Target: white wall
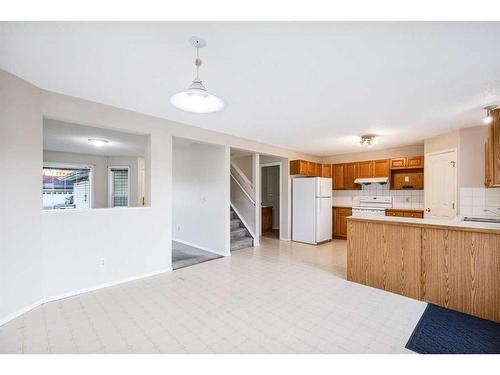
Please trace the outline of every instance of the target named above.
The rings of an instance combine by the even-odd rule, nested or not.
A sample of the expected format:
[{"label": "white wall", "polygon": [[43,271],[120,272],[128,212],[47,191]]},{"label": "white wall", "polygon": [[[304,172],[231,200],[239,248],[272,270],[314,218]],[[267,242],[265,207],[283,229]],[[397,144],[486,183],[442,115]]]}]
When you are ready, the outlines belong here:
[{"label": "white wall", "polygon": [[247,155],[243,156],[235,156],[231,157],[231,162],[233,163],[240,169],[250,182],[253,182],[253,159],[252,155]]},{"label": "white wall", "polygon": [[[0,164],[2,176],[8,176],[9,184],[0,184],[0,324],[18,315],[30,307],[48,299],[171,269],[172,211],[172,137],[177,136],[224,146],[226,162],[224,194],[226,212],[215,220],[225,231],[224,248],[229,250],[229,146],[259,153],[278,155],[286,160],[283,173],[288,174],[288,159],[304,159],[319,162],[319,158],[281,148],[101,104],[40,89],[0,69]],[[43,213],[40,194],[43,153],[42,139],[43,117],[90,126],[150,135],[146,156],[146,204],[147,208],[84,210],[72,210]]]},{"label": "white wall", "polygon": [[174,138],[173,143],[172,165],[173,207],[172,217],[173,227],[173,236],[175,240],[181,241],[209,251],[227,256],[230,249],[226,249],[226,235],[228,230],[225,226],[225,218],[230,207],[226,205],[225,191],[227,182],[226,163],[226,147],[186,141],[182,139]]},{"label": "white wall", "polygon": [[0,238],[0,323],[13,317],[16,313],[38,302],[42,296],[41,255],[41,218],[40,213],[42,206],[41,186],[42,180],[42,116],[39,104],[40,91],[30,84],[0,70]]}]

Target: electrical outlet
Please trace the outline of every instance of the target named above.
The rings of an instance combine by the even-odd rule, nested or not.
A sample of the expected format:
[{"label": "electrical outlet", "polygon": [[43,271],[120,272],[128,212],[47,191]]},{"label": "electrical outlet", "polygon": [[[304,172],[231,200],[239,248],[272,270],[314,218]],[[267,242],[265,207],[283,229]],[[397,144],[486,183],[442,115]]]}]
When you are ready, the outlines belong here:
[{"label": "electrical outlet", "polygon": [[405,197],[405,201],[408,202],[410,202],[410,197]]},{"label": "electrical outlet", "polygon": [[101,260],[101,267],[104,267],[105,263],[105,259],[103,257]]}]

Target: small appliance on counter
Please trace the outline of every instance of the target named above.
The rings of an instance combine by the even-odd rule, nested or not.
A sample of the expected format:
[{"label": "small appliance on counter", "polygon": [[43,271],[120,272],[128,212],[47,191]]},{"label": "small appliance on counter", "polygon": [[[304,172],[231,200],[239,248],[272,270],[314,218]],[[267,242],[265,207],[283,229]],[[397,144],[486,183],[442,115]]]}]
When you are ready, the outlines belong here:
[{"label": "small appliance on counter", "polygon": [[392,196],[359,196],[359,205],[352,207],[352,216],[385,216],[385,212],[387,208],[392,208]]},{"label": "small appliance on counter", "polygon": [[293,178],[292,183],[292,240],[295,241],[313,244],[328,241],[332,239],[332,182],[331,178],[312,178]]}]

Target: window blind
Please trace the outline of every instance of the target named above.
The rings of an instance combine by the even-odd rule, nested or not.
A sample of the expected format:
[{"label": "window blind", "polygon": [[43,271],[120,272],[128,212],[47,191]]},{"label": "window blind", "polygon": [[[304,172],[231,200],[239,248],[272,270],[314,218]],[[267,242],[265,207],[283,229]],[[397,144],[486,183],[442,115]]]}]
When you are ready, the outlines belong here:
[{"label": "window blind", "polygon": [[129,196],[128,187],[128,183],[129,173],[128,169],[118,168],[111,168],[113,188],[112,193],[112,199],[113,207],[124,207],[128,206],[128,194]]}]

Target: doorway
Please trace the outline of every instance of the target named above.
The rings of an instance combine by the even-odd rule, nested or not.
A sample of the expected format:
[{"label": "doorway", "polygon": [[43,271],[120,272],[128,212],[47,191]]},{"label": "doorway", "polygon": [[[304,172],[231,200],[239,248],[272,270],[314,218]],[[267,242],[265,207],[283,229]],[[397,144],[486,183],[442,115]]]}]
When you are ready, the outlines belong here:
[{"label": "doorway", "polygon": [[281,198],[282,182],[281,177],[282,173],[281,169],[282,165],[280,161],[272,163],[261,164],[261,176],[260,180],[261,184],[261,234],[264,236],[278,239],[280,238],[281,220]]},{"label": "doorway", "polygon": [[425,216],[432,218],[450,219],[456,217],[457,183],[457,149],[453,149],[434,153],[426,154],[425,159],[425,206],[426,204]]}]

